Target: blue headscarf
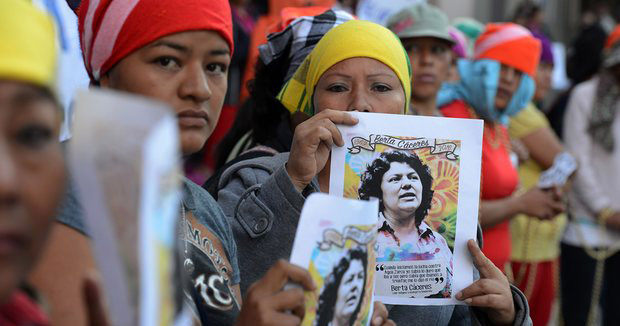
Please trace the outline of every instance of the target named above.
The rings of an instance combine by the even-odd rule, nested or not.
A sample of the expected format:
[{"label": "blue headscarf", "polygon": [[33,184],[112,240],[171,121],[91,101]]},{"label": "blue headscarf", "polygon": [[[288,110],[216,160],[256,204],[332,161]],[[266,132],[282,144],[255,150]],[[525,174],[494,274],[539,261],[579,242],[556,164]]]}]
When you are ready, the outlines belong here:
[{"label": "blue headscarf", "polygon": [[472,107],[477,114],[483,119],[504,124],[508,123],[509,117],[515,115],[527,105],[533,97],[535,90],[535,81],[527,74],[522,74],[519,86],[505,109],[501,110],[496,109],[494,105],[500,76],[501,63],[495,60],[483,59],[475,60],[459,59],[457,63],[457,67],[461,80],[456,83],[444,83],[438,94],[437,102],[438,108],[457,100],[462,100]]}]

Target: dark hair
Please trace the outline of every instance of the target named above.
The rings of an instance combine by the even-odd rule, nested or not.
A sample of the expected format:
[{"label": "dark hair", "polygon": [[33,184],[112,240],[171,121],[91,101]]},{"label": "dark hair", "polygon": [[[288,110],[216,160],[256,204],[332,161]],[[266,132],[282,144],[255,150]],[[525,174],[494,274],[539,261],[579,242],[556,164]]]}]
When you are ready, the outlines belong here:
[{"label": "dark hair", "polygon": [[361,177],[361,183],[358,191],[360,200],[367,200],[371,197],[375,197],[379,199],[379,208],[380,212],[384,212],[383,196],[381,185],[384,174],[390,169],[391,163],[396,162],[407,164],[416,171],[420,178],[423,188],[420,206],[415,210],[415,220],[416,226],[420,225],[431,207],[432,199],[434,192],[432,188],[433,177],[428,166],[424,164],[416,154],[399,151],[389,151],[383,153],[369,165]]},{"label": "dark hair", "polygon": [[367,273],[367,252],[365,247],[360,246],[348,250],[344,256],[340,260],[331,273],[326,277],[324,285],[318,300],[318,307],[314,326],[327,326],[332,321],[339,288],[343,277],[353,260],[361,260],[365,275],[359,302],[349,321],[349,326],[353,325],[361,308],[362,303],[364,299]]},{"label": "dark hair", "polygon": [[290,65],[290,59],[285,55],[272,61],[269,65],[265,65],[259,58],[255,68],[255,78],[246,85],[250,92],[250,97],[242,104],[230,129],[217,147],[216,154],[216,168],[222,167],[238,141],[247,133],[251,131],[251,142],[249,147],[253,147],[257,144],[262,144],[270,146],[280,152],[289,152],[292,141],[292,131],[281,133],[282,125],[290,126],[290,113],[276,97],[284,84],[287,70]]},{"label": "dark hair", "polygon": [[513,22],[519,22],[522,20],[527,24],[531,23],[531,21],[534,17],[536,15],[542,11],[542,8],[532,0],[525,0],[517,6],[515,10],[512,18]]}]

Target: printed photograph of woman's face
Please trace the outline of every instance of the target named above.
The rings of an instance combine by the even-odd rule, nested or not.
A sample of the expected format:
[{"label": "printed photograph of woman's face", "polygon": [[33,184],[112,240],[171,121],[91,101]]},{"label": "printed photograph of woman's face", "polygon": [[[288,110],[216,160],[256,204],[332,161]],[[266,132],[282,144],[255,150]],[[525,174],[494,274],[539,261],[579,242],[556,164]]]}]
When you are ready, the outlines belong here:
[{"label": "printed photograph of woman's face", "polygon": [[379,236],[378,241],[379,247],[377,260],[382,261],[396,261],[429,260],[441,258],[451,259],[451,251],[445,239],[425,221],[433,204],[433,176],[430,166],[423,162],[414,152],[402,150],[389,150],[382,153],[368,164],[360,179],[359,198],[366,200],[372,197],[378,198],[380,203],[378,228]]},{"label": "printed photograph of woman's face", "polygon": [[419,175],[413,167],[406,163],[396,162],[391,162],[389,168],[383,176],[381,184],[382,200],[384,210],[384,214],[388,214],[397,219],[401,218],[406,219],[410,216],[413,216],[415,212],[421,205],[423,186]]},{"label": "printed photograph of woman's face", "polygon": [[320,294],[318,302],[317,316],[314,326],[347,326],[354,325],[358,317],[364,298],[366,284],[368,259],[366,249],[362,247],[358,247],[347,251],[334,267],[332,271],[325,280],[325,284]]}]

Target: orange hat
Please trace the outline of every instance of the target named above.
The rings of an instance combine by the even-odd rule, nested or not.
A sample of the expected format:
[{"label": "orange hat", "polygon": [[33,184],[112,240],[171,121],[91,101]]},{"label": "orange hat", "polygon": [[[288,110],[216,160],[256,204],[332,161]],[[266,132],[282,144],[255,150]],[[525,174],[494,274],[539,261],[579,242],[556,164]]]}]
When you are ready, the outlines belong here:
[{"label": "orange hat", "polygon": [[527,29],[519,25],[512,23],[489,23],[486,27],[482,35],[477,39],[474,50],[474,59],[489,59],[497,61],[517,69],[533,77],[535,77],[541,53],[541,44]]},{"label": "orange hat", "polygon": [[620,25],[619,23],[609,35],[606,42],[605,48],[608,49],[610,48],[619,41],[620,41]]}]

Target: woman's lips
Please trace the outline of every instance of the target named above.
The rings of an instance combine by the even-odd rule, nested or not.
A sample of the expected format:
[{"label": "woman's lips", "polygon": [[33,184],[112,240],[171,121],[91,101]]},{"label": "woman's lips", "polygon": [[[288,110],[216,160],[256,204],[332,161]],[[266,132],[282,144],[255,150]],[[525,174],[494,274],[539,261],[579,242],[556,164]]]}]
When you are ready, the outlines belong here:
[{"label": "woman's lips", "polygon": [[202,128],[208,125],[208,115],[205,111],[201,110],[186,110],[179,113],[178,116],[179,126],[182,128]]},{"label": "woman's lips", "polygon": [[497,96],[503,98],[507,99],[511,97],[511,92],[503,88],[499,87],[497,90]]},{"label": "woman's lips", "polygon": [[17,232],[4,232],[0,231],[0,258],[13,256],[17,255],[21,255],[26,243],[26,237],[22,235]]},{"label": "woman's lips", "polygon": [[416,197],[415,193],[409,192],[407,193],[405,193],[399,196],[400,199],[405,198],[414,198]]},{"label": "woman's lips", "polygon": [[423,83],[435,83],[436,79],[436,76],[431,74],[421,74],[416,77],[416,82]]},{"label": "woman's lips", "polygon": [[349,305],[354,304],[355,304],[357,300],[357,295],[355,294],[351,296],[347,299],[346,303]]}]

